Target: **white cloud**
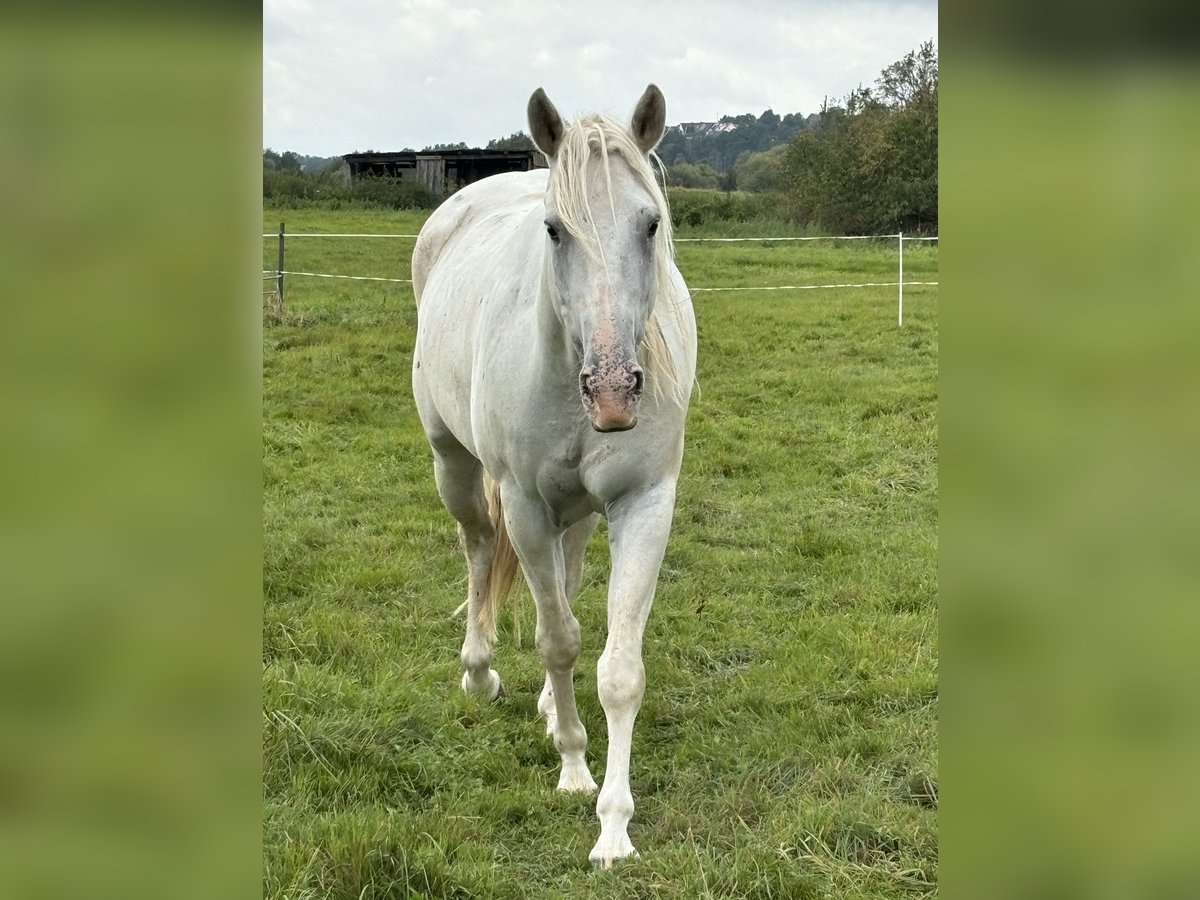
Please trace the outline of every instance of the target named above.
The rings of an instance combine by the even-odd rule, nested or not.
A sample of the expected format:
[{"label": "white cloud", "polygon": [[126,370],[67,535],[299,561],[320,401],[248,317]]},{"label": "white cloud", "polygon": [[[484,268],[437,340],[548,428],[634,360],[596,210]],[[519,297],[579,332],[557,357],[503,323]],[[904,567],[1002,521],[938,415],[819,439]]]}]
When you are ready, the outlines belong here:
[{"label": "white cloud", "polygon": [[531,90],[543,85],[565,116],[596,109],[625,117],[648,82],[658,82],[668,99],[668,121],[712,121],[725,114],[817,111],[824,97],[839,98],[857,85],[872,82],[881,69],[937,33],[937,4],[856,0],[818,3],[781,0],[712,0],[588,3],[515,0],[493,7],[460,6],[441,0],[360,0],[318,5],[305,0],[266,0],[264,7],[264,143],[274,148],[328,156],[360,149],[397,149],[458,140],[477,145],[525,127],[524,108]]}]

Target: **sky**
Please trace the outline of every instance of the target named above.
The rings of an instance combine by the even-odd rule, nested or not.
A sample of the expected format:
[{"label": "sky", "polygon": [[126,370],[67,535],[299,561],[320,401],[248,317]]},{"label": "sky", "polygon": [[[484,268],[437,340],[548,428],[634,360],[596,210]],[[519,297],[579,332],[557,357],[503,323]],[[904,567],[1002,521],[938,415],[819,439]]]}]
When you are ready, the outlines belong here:
[{"label": "sky", "polygon": [[530,93],[542,86],[565,119],[596,110],[627,120],[647,83],[656,82],[667,99],[667,123],[717,121],[722,115],[812,113],[861,85],[870,85],[883,69],[937,34],[937,0],[821,0],[610,0],[606,3],[569,0],[456,0],[264,0],[263,145],[276,151],[325,156],[462,142],[474,147],[527,128],[524,113]]}]

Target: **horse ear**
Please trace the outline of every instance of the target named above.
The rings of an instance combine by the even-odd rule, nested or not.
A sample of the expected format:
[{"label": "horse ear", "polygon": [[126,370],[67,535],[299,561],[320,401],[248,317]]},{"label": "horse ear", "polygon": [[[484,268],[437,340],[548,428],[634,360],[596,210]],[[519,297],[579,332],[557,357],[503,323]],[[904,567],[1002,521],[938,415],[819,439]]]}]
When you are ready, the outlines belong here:
[{"label": "horse ear", "polygon": [[556,155],[564,132],[564,126],[561,117],[543,89],[539,87],[530,98],[527,108],[527,117],[531,136],[538,149],[550,160]]},{"label": "horse ear", "polygon": [[631,132],[637,144],[643,152],[648,154],[660,141],[665,131],[666,115],[665,99],[661,91],[655,84],[650,83],[640,98],[634,111],[631,123]]}]

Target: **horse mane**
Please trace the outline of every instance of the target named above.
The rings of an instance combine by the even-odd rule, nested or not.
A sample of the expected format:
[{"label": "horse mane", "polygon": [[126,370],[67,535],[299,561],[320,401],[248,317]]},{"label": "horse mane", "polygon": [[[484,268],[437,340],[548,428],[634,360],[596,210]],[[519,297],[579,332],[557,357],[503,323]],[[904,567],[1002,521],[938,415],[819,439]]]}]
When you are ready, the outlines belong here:
[{"label": "horse mane", "polygon": [[655,166],[665,182],[665,166],[655,152],[643,153],[626,126],[604,114],[596,113],[585,116],[567,125],[550,169],[548,191],[564,227],[591,252],[599,256],[607,273],[607,262],[593,227],[587,225],[593,218],[587,191],[588,172],[593,156],[602,161],[611,205],[613,201],[609,160],[611,154],[618,154],[624,159],[638,183],[652,198],[660,217],[655,243],[657,297],[641,343],[642,363],[648,383],[657,398],[669,396],[682,406],[691,388],[680,383],[677,365],[663,334],[660,317],[665,312],[682,320],[678,299],[673,296],[671,275],[674,257],[673,229],[668,199],[656,175]]}]

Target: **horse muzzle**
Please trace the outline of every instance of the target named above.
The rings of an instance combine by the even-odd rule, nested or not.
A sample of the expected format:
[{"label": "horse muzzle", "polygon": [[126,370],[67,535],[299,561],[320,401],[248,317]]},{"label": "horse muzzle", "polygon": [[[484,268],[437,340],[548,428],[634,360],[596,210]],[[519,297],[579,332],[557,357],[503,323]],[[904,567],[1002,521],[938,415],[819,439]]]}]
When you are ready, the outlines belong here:
[{"label": "horse muzzle", "polygon": [[591,420],[592,428],[601,433],[628,431],[637,425],[637,410],[644,384],[643,370],[638,366],[625,364],[604,368],[598,371],[587,365],[580,372],[580,392],[584,407]]}]

